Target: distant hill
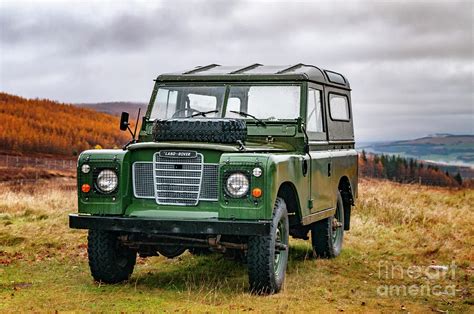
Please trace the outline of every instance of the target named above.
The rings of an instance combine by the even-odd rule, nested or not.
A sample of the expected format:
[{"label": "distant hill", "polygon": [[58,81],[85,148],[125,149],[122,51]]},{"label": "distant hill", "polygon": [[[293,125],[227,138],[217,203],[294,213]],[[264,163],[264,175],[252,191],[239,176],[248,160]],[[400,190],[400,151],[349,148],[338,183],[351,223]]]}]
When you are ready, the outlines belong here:
[{"label": "distant hill", "polygon": [[119,116],[121,115],[121,112],[129,112],[131,118],[135,118],[137,113],[138,109],[141,108],[141,116],[145,113],[148,105],[147,103],[133,102],[104,102],[100,103],[86,103],[76,104],[76,106],[92,109],[97,111]]},{"label": "distant hill", "polygon": [[83,108],[46,99],[28,99],[5,93],[0,93],[0,140],[2,152],[55,154],[70,156],[79,152],[99,145],[104,148],[111,148],[120,146],[128,140],[130,135],[119,130],[119,118],[105,113],[100,113],[91,109]]},{"label": "distant hill", "polygon": [[440,134],[409,140],[365,144],[362,148],[369,152],[390,154],[430,161],[452,165],[462,165],[474,167],[474,135],[462,135]]}]

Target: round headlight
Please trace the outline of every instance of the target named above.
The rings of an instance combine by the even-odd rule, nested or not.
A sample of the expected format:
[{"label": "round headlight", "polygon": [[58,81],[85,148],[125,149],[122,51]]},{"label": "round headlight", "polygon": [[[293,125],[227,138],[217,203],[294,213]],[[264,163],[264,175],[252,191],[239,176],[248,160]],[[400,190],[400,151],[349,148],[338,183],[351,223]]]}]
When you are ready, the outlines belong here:
[{"label": "round headlight", "polygon": [[87,164],[83,164],[81,168],[82,173],[86,174],[90,172],[90,166]]},{"label": "round headlight", "polygon": [[261,168],[257,167],[253,169],[252,173],[255,177],[259,177],[261,176],[263,171],[262,170]]},{"label": "round headlight", "polygon": [[110,193],[115,190],[118,184],[118,178],[116,174],[113,170],[105,169],[107,170],[102,170],[99,174],[96,181],[97,187],[101,192],[106,193]]},{"label": "round headlight", "polygon": [[241,173],[235,173],[230,175],[227,179],[226,186],[226,190],[229,195],[233,197],[241,197],[245,195],[248,191],[249,189],[249,182],[248,177]]}]

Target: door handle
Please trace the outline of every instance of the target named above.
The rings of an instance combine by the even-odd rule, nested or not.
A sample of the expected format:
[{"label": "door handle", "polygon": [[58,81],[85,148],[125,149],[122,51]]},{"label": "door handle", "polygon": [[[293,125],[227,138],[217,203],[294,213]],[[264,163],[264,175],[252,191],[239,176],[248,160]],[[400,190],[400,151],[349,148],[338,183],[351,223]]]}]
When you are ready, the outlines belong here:
[{"label": "door handle", "polygon": [[328,173],[328,177],[332,176],[331,175],[331,163],[328,163],[328,168],[327,169]]}]

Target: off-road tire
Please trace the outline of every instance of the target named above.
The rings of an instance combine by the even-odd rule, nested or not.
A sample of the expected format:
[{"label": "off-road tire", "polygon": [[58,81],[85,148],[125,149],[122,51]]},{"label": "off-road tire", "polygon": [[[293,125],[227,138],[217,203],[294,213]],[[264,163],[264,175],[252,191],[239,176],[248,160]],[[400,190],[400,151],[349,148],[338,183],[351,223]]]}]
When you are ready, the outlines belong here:
[{"label": "off-road tire", "polygon": [[[289,231],[288,215],[286,205],[282,198],[277,198],[273,212],[273,219],[270,234],[263,236],[254,236],[249,239],[247,257],[249,280],[249,284],[251,292],[257,294],[271,294],[279,292],[282,288],[285,276],[288,259],[288,245]],[[277,229],[281,226],[283,230],[280,233],[280,238],[282,243],[286,244],[286,250],[280,252],[281,263],[279,267],[275,269],[276,258],[275,251],[275,246],[277,239]]]},{"label": "off-road tire", "polygon": [[[335,215],[312,224],[311,227],[311,237],[314,255],[321,258],[335,258],[341,253],[342,248],[344,229],[344,214],[343,201],[339,190],[337,193],[337,206]],[[335,229],[333,224],[335,218],[341,225]]]},{"label": "off-road tire", "polygon": [[157,250],[159,254],[170,259],[177,257],[184,253],[186,250],[186,248],[185,247],[175,246],[162,246],[157,248]]},{"label": "off-road tire", "polygon": [[89,230],[88,239],[88,250],[89,264],[92,276],[96,281],[113,284],[128,280],[133,271],[136,260],[136,251],[130,249],[126,247],[121,246],[115,233],[99,230]]},{"label": "off-road tire", "polygon": [[232,119],[191,118],[187,119],[155,120],[153,127],[153,137],[155,141],[189,141],[200,142],[223,143],[237,143],[238,141],[245,142],[247,135],[247,129],[245,120],[239,119]]}]

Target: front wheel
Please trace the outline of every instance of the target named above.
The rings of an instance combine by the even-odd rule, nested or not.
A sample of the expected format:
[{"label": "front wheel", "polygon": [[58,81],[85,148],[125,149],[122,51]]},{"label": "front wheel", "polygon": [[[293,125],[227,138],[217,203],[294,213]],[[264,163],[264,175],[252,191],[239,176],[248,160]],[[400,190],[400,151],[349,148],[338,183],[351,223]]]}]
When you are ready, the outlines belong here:
[{"label": "front wheel", "polygon": [[341,194],[338,190],[337,195],[337,202],[336,211],[334,215],[320,221],[313,223],[311,227],[311,235],[313,250],[314,254],[318,257],[327,258],[334,258],[338,256],[342,249],[343,238],[344,214],[343,202],[342,199]]},{"label": "front wheel", "polygon": [[127,280],[133,272],[136,260],[136,251],[120,245],[116,234],[111,232],[99,230],[89,230],[88,239],[88,250],[89,264],[92,276],[96,281],[113,284]]},{"label": "front wheel", "polygon": [[254,236],[249,239],[247,259],[248,265],[250,290],[254,293],[259,294],[270,294],[280,292],[284,281],[288,259],[289,230],[288,215],[286,205],[283,199],[277,198],[274,208],[272,225],[271,230],[269,235],[261,236]]}]

